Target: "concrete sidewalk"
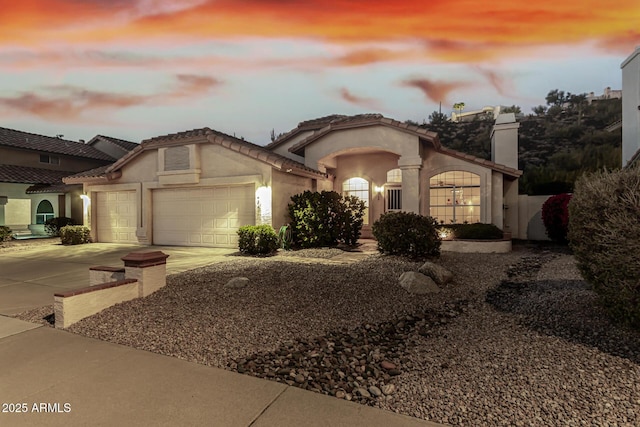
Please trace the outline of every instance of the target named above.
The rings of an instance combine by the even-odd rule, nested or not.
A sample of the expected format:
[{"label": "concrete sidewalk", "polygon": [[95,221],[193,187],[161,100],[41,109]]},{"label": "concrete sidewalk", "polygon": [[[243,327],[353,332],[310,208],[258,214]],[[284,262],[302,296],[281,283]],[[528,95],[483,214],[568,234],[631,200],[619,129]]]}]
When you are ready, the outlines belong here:
[{"label": "concrete sidewalk", "polygon": [[[432,423],[273,382],[84,337],[0,315],[0,425],[15,426],[233,426],[279,427],[294,426],[381,426],[416,427],[437,426]],[[25,413],[15,413],[17,404]]]}]

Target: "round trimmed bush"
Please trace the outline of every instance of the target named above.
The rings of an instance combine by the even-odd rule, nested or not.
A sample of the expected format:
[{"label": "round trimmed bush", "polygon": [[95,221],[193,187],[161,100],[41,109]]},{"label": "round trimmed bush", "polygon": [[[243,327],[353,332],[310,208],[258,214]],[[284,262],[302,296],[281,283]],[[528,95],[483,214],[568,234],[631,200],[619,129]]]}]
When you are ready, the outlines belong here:
[{"label": "round trimmed bush", "polygon": [[252,255],[266,255],[275,252],[278,248],[278,236],[272,226],[268,225],[258,225],[256,226],[243,226],[238,230],[239,242],[239,248],[240,252]]},{"label": "round trimmed bush", "polygon": [[571,194],[560,194],[549,197],[542,206],[542,218],[546,231],[547,236],[552,240],[556,242],[566,244],[567,242],[567,238],[569,219],[569,215],[568,206],[572,196]]},{"label": "round trimmed bush", "polygon": [[398,255],[414,258],[439,257],[441,242],[437,230],[438,223],[434,218],[407,212],[390,212],[382,215],[372,226],[372,232],[378,243],[378,249],[382,254]]},{"label": "round trimmed bush", "polygon": [[569,241],[577,261],[577,265],[584,278],[592,285],[600,300],[615,320],[640,329],[640,263],[637,258],[640,250],[640,167],[610,172],[601,172],[583,175],[576,183],[574,195],[569,204]]}]

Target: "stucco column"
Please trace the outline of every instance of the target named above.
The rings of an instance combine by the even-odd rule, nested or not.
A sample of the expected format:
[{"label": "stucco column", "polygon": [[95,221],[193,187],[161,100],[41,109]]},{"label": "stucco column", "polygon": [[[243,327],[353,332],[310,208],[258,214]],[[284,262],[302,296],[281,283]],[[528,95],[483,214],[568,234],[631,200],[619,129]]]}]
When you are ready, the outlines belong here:
[{"label": "stucco column", "polygon": [[398,165],[402,171],[402,210],[408,212],[420,214],[420,170],[422,166],[422,158],[419,156],[408,157],[404,156],[398,160]]}]

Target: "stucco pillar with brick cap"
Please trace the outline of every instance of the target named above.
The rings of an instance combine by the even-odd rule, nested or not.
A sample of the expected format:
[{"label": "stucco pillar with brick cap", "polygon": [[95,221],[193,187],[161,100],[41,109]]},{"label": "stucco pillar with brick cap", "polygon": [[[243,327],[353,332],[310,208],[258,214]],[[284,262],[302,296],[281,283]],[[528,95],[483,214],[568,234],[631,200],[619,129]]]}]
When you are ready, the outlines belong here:
[{"label": "stucco pillar with brick cap", "polygon": [[166,285],[166,259],[170,256],[160,251],[149,251],[147,252],[133,252],[120,259],[124,260],[125,270],[125,277],[128,279],[134,279],[138,281],[139,285],[139,297],[144,297],[152,293]]}]

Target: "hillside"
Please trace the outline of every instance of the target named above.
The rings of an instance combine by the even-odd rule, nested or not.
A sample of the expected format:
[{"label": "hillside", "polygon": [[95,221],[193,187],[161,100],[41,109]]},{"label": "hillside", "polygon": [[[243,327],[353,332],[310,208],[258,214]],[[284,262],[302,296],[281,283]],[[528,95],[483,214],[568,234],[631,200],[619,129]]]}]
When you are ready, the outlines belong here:
[{"label": "hillside", "polygon": [[[533,109],[537,113],[519,117],[519,168],[525,172],[520,180],[520,194],[553,194],[572,191],[575,180],[583,173],[605,168],[613,169],[620,167],[621,157],[621,128],[607,132],[606,127],[621,119],[621,99],[598,100],[588,105],[583,95],[572,95],[557,91],[551,91],[547,97],[548,104]],[[442,143],[447,147],[483,158],[490,159],[490,135],[493,124],[492,116],[461,123],[453,123],[443,114],[435,112],[421,126],[438,133]],[[551,95],[563,94],[556,99]]]}]

